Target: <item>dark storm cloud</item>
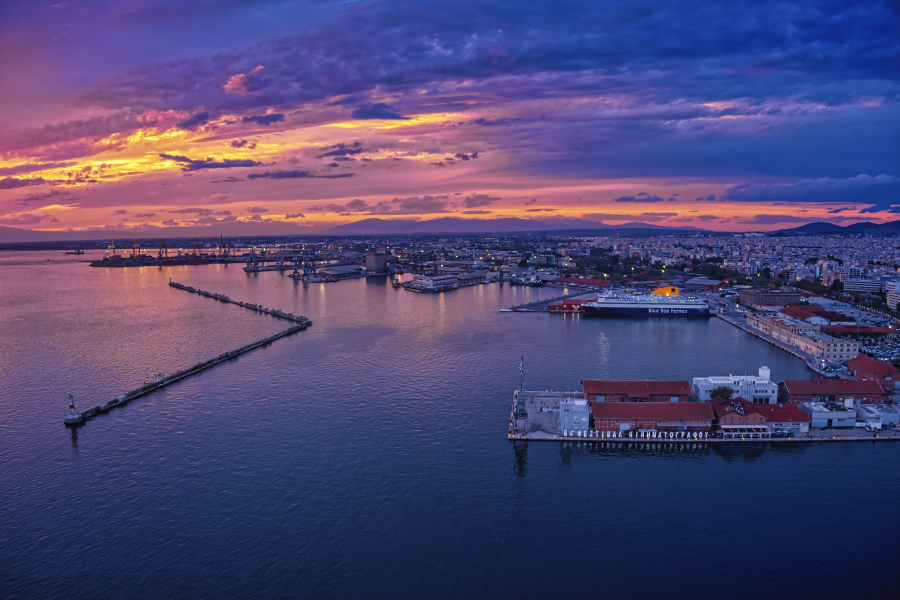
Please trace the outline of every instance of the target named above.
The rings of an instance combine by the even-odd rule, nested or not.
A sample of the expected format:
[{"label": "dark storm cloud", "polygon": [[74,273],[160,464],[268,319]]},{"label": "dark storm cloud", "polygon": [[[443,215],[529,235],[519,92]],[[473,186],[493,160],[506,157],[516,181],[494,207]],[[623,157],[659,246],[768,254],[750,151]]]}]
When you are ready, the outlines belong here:
[{"label": "dark storm cloud", "polygon": [[274,114],[253,116],[246,116],[241,119],[241,123],[254,123],[260,125],[267,126],[275,123],[284,121],[284,114],[278,113]]},{"label": "dark storm cloud", "polygon": [[[768,225],[786,223],[809,223],[812,219],[806,216],[759,214],[749,219],[738,221],[739,224],[762,225]],[[820,219],[820,221],[837,223],[838,222],[850,220],[859,220],[861,217],[829,217]]]},{"label": "dark storm cloud", "polygon": [[41,185],[47,182],[42,178],[24,179],[18,179],[10,177],[0,179],[0,189],[13,189],[35,185]]},{"label": "dark storm cloud", "polygon": [[387,201],[380,201],[370,205],[365,200],[357,199],[349,201],[346,205],[332,204],[311,207],[311,210],[322,212],[333,212],[348,215],[362,213],[374,215],[408,215],[438,213],[447,212],[448,195],[426,195],[402,198],[397,197]]},{"label": "dark storm cloud", "polygon": [[663,199],[657,196],[647,196],[645,192],[644,195],[639,194],[638,197],[630,196],[624,196],[617,198],[613,199],[613,202],[622,203],[650,203],[663,202]]},{"label": "dark storm cloud", "polygon": [[210,115],[208,111],[204,111],[196,113],[187,119],[178,123],[176,127],[183,130],[194,130],[195,128],[208,122]]},{"label": "dark storm cloud", "polygon": [[324,148],[325,152],[317,156],[318,158],[344,156],[351,155],[356,155],[365,151],[365,150],[359,140],[351,143],[340,143]]},{"label": "dark storm cloud", "polygon": [[262,178],[279,179],[298,179],[300,178],[315,177],[309,170],[279,170],[273,172],[251,173],[247,175],[247,179],[258,179]]},{"label": "dark storm cloud", "polygon": [[[173,61],[121,72],[98,85],[88,96],[94,102],[113,105],[191,108],[210,102],[261,106],[357,94],[383,86],[408,86],[451,79],[475,80],[492,76],[597,70],[607,89],[632,86],[642,79],[655,80],[655,87],[707,90],[716,80],[735,86],[740,97],[767,96],[766,88],[795,89],[805,76],[821,85],[816,97],[833,103],[860,91],[827,85],[828,79],[845,78],[872,80],[896,78],[898,14],[890,2],[822,6],[812,2],[779,3],[771,0],[733,5],[695,1],[679,2],[580,3],[534,2],[525,10],[516,2],[456,2],[442,6],[440,19],[410,19],[408,5],[384,1],[360,4],[295,37],[272,39],[238,52],[222,52],[199,59]],[[221,89],[235,73],[250,73],[263,55],[271,83],[256,95],[225,95]],[[357,109],[360,118],[397,118],[401,115],[384,102]],[[652,64],[653,77],[642,77]]]},{"label": "dark storm cloud", "polygon": [[385,103],[377,103],[367,107],[361,107],[354,110],[351,115],[354,119],[367,120],[375,119],[398,120],[409,120],[395,111]]},{"label": "dark storm cloud", "polygon": [[229,145],[234,148],[240,148],[255,149],[257,144],[250,141],[246,139],[241,139],[237,140],[232,140]]},{"label": "dark storm cloud", "polygon": [[[666,2],[456,2],[443,4],[436,18],[410,18],[433,12],[430,6],[374,0],[355,3],[318,3],[293,9],[253,2],[254,21],[288,10],[316,11],[320,19],[298,19],[295,37],[274,36],[251,46],[249,34],[184,59],[159,61],[149,53],[103,80],[107,70],[89,79],[101,82],[79,96],[81,104],[119,112],[112,124],[92,119],[0,137],[0,150],[47,145],[47,139],[95,139],[88,136],[127,132],[144,110],[249,114],[269,111],[314,110],[316,101],[335,106],[326,118],[347,114],[344,106],[356,107],[354,118],[388,118],[469,107],[476,117],[481,107],[499,106],[485,118],[462,122],[468,134],[490,137],[492,150],[517,149],[520,170],[588,178],[680,175],[780,176],[789,178],[850,177],[860,173],[894,173],[899,160],[900,112],[896,98],[900,59],[900,24],[895,2],[829,3],[808,1],[715,3],[696,0]],[[62,17],[47,16],[43,6],[33,8],[33,34],[47,40],[76,30],[73,23],[107,32],[128,23],[137,36],[154,36],[150,23],[185,24],[185,17],[155,20],[161,14],[188,14],[245,23],[249,2],[229,0],[213,4],[205,1],[206,14],[192,2],[152,4],[112,11],[104,4],[78,3]],[[62,160],[89,152],[92,144],[48,149],[44,160]],[[506,104],[521,103],[521,114],[511,115],[517,127],[496,127],[505,120]],[[572,100],[600,97],[604,102],[581,109]],[[143,22],[133,15],[154,15]]]},{"label": "dark storm cloud", "polygon": [[0,176],[18,175],[23,174],[50,169],[65,168],[78,164],[74,162],[51,162],[49,163],[30,163],[18,165],[11,167],[0,168]]},{"label": "dark storm cloud", "polygon": [[263,163],[247,159],[225,159],[221,161],[217,161],[211,158],[195,160],[184,156],[166,154],[162,153],[158,155],[165,159],[175,161],[183,164],[183,171],[193,171],[205,169],[212,169],[261,166]]},{"label": "dark storm cloud", "polygon": [[29,194],[24,198],[17,200],[16,204],[39,201],[43,201],[50,198],[61,196],[66,196],[70,195],[70,192],[65,192],[55,189],[51,189],[47,192],[43,193],[38,192]]},{"label": "dark storm cloud", "polygon": [[745,185],[732,187],[726,190],[726,196],[729,200],[756,202],[794,202],[805,203],[812,202],[835,203],[862,203],[874,205],[861,212],[877,212],[890,208],[891,204],[900,203],[900,177],[884,174],[873,177],[864,173],[854,177],[843,179],[823,178],[802,180],[792,184],[781,185],[775,184]]},{"label": "dark storm cloud", "polygon": [[378,202],[373,206],[368,207],[367,213],[374,215],[399,215],[426,214],[447,212],[447,195],[440,195],[436,196],[428,195],[402,198],[395,198],[389,201]]},{"label": "dark storm cloud", "polygon": [[352,177],[354,173],[348,173],[332,175],[317,175],[307,170],[277,170],[277,171],[257,173],[251,173],[247,175],[247,179],[259,179],[263,178],[276,179],[289,179],[312,178],[322,178],[331,179]]},{"label": "dark storm cloud", "polygon": [[488,127],[508,125],[511,120],[504,118],[491,120],[484,118],[473,119],[472,124],[474,124],[483,127]]},{"label": "dark storm cloud", "polygon": [[485,194],[473,193],[463,199],[463,205],[467,208],[478,208],[489,205],[501,200],[501,198],[492,196]]}]

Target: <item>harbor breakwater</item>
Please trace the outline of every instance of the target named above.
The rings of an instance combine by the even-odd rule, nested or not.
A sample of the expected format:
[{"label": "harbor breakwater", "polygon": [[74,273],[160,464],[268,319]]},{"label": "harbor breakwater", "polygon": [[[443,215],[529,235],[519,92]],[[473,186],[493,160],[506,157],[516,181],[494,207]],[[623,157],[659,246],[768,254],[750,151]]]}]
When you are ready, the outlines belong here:
[{"label": "harbor breakwater", "polygon": [[313,323],[305,317],[270,308],[265,308],[259,305],[235,301],[224,295],[204,291],[170,281],[170,286],[224,302],[230,303],[297,323],[286,329],[224,353],[190,367],[162,377],[118,396],[104,403],[79,412],[72,408],[64,420],[66,425],[78,425],[89,419],[105,413],[115,408],[126,405],[131,401],[241,355],[285,337],[304,330]]}]

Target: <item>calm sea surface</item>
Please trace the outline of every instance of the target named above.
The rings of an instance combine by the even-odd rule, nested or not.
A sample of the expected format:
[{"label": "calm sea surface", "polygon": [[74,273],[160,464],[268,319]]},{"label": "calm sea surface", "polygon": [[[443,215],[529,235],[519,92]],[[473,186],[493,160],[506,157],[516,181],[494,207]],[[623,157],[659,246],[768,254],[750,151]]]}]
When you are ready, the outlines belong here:
[{"label": "calm sea surface", "polygon": [[[851,444],[774,448],[599,449],[575,443],[510,443],[506,431],[520,357],[525,356],[527,388],[576,389],[582,378],[679,378],[755,371],[769,365],[774,379],[811,377],[803,362],[720,321],[603,321],[551,315],[500,313],[500,309],[560,292],[495,284],[428,296],[395,289],[383,280],[355,280],[329,284],[300,284],[278,273],[245,274],[240,265],[100,270],[58,252],[0,253],[0,598],[292,598],[579,597],[751,598],[896,597],[900,495],[900,444]],[[70,431],[61,424],[70,390],[81,408],[107,400],[161,373],[177,370],[287,327],[279,320],[170,288],[169,277],[178,282],[307,316],[315,323],[310,329],[211,369]]]}]

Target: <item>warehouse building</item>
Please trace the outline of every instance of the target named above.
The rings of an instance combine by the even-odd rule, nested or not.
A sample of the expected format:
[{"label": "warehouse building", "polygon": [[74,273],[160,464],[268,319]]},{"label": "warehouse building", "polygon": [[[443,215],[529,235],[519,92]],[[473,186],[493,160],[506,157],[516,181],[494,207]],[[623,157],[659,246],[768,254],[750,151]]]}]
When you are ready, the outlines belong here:
[{"label": "warehouse building", "polygon": [[646,402],[687,402],[692,396],[691,387],[687,380],[663,380],[659,381],[643,380],[583,380],[582,384],[586,398],[593,403]]},{"label": "warehouse building", "polygon": [[795,403],[820,402],[832,402],[857,404],[882,404],[888,401],[888,395],[877,381],[871,380],[820,379],[810,380],[784,380],[779,385],[779,400],[783,402]]},{"label": "warehouse building", "polygon": [[794,435],[798,435],[808,433],[811,420],[808,413],[800,408],[798,404],[763,404],[756,407],[766,418],[768,427],[774,433],[790,433]]},{"label": "warehouse building", "polygon": [[746,289],[740,291],[740,304],[752,306],[759,306],[770,305],[785,306],[799,303],[801,299],[801,294],[794,292],[786,292],[755,289]]},{"label": "warehouse building", "polygon": [[884,389],[888,390],[895,387],[896,383],[900,382],[900,370],[892,365],[869,357],[865,355],[861,355],[847,361],[847,368],[850,373],[858,378],[877,381]]},{"label": "warehouse building", "polygon": [[591,407],[594,420],[594,428],[600,432],[654,431],[659,432],[710,432],[713,420],[713,413],[709,403],[703,402],[684,402],[676,403],[654,402],[595,402]]},{"label": "warehouse building", "polygon": [[830,428],[852,428],[856,426],[856,422],[857,412],[855,407],[846,405],[831,401],[832,402],[811,402],[801,403],[800,405],[809,415],[811,420],[810,427],[819,429]]}]

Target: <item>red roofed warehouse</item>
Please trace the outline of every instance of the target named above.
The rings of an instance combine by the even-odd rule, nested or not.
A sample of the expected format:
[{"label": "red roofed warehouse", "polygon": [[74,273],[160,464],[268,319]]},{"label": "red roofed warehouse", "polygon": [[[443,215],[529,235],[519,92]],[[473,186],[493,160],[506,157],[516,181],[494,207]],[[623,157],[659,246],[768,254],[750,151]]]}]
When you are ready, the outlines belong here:
[{"label": "red roofed warehouse", "polygon": [[765,405],[756,405],[756,409],[763,413],[767,420],[769,427],[774,430],[783,430],[792,432],[794,435],[808,433],[810,424],[810,415],[805,411],[800,409],[798,404],[769,404]]},{"label": "red roofed warehouse", "polygon": [[640,402],[685,402],[693,395],[688,381],[607,380],[583,380],[582,382],[586,398],[593,403]]},{"label": "red roofed warehouse", "polygon": [[898,380],[899,369],[890,364],[874,359],[864,355],[859,356],[846,362],[849,373],[862,379],[877,381],[884,389],[891,389]]},{"label": "red roofed warehouse", "polygon": [[842,403],[851,398],[856,404],[881,404],[888,401],[888,395],[877,381],[869,380],[814,379],[812,380],[784,380],[779,385],[779,400],[784,402],[797,403],[815,401],[834,401]]},{"label": "red roofed warehouse", "polygon": [[717,396],[710,401],[710,405],[714,413],[716,423],[720,425],[760,426],[765,427],[767,420],[765,414],[753,403],[741,397],[738,397],[731,400],[726,400]]},{"label": "red roofed warehouse", "polygon": [[708,432],[712,426],[713,413],[708,402],[659,403],[617,402],[610,403],[598,402],[591,405],[596,430],[603,432],[609,431],[618,432],[646,429],[654,429],[658,431],[679,431]]}]

